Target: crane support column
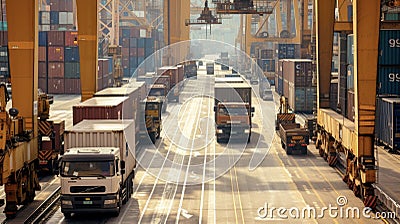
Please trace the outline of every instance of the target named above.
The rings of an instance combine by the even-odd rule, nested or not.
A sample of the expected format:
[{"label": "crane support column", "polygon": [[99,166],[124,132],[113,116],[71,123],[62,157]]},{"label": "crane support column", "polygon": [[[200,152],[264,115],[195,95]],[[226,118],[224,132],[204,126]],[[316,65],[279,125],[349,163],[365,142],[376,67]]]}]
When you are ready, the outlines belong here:
[{"label": "crane support column", "polygon": [[[316,54],[317,58],[317,74],[318,72],[317,81],[317,108],[329,108],[329,101],[330,81],[332,61],[333,47],[333,41],[335,1],[333,0],[326,1],[326,0],[315,0],[316,16],[316,25],[317,41],[316,39],[317,50]],[[322,117],[318,117],[319,120]]]},{"label": "crane support column", "polygon": [[99,0],[76,0],[77,9],[78,31],[78,37],[80,60],[81,88],[81,101],[84,101],[92,97],[96,91],[97,85],[98,61],[97,62],[98,54],[98,18]]},{"label": "crane support column", "polygon": [[371,1],[355,0],[353,3],[353,22],[354,44],[354,60],[355,64],[354,71],[355,101],[355,131],[357,135],[357,144],[353,151],[358,160],[354,168],[357,181],[361,181],[361,195],[364,199],[364,204],[371,207],[376,202],[371,184],[375,182],[375,177],[376,173],[375,168],[374,145],[375,104],[378,54],[379,29],[380,15],[380,0]]}]

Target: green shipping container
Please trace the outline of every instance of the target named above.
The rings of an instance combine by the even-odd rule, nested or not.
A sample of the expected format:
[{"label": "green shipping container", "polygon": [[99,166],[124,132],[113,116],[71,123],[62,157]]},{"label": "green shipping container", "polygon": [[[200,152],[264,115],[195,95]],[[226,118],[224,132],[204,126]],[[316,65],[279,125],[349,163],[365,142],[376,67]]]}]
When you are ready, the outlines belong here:
[{"label": "green shipping container", "polygon": [[65,78],[80,78],[80,66],[79,62],[66,62],[64,68],[64,74]]}]

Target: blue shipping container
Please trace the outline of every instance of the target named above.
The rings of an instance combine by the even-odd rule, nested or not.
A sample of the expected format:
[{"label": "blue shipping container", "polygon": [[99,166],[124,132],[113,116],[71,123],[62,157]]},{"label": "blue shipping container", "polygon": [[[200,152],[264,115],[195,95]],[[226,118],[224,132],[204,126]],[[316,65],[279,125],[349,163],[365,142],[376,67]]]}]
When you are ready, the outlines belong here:
[{"label": "blue shipping container", "polygon": [[129,64],[130,68],[137,68],[138,66],[138,58],[136,57],[130,57],[129,60],[130,61]]},{"label": "blue shipping container", "polygon": [[378,64],[381,65],[399,65],[400,63],[400,30],[380,30],[379,45],[379,49],[378,53],[379,55],[378,60]]},{"label": "blue shipping container", "polygon": [[79,48],[77,47],[65,47],[64,50],[64,58],[65,62],[79,62]]},{"label": "blue shipping container", "polygon": [[377,94],[380,95],[400,95],[400,67],[389,67],[379,66],[378,70],[377,89]]},{"label": "blue shipping container", "polygon": [[354,66],[352,65],[348,65],[347,70],[347,89],[352,90],[354,89]]},{"label": "blue shipping container", "polygon": [[139,38],[138,41],[138,48],[145,48],[145,39],[147,38]]},{"label": "blue shipping container", "polygon": [[351,65],[354,65],[354,36],[355,35],[351,34],[347,36],[347,63]]},{"label": "blue shipping container", "polygon": [[347,10],[348,14],[348,21],[353,21],[353,6],[352,5],[348,5],[347,9],[348,11]]},{"label": "blue shipping container", "polygon": [[130,32],[131,34],[130,29],[122,29],[122,38],[129,38],[130,36]]},{"label": "blue shipping container", "polygon": [[375,135],[380,141],[392,149],[400,149],[400,98],[378,98],[377,103],[376,125],[375,129],[376,131]]},{"label": "blue shipping container", "polygon": [[39,31],[39,33],[38,38],[39,38],[38,42],[39,46],[47,46],[47,32],[43,31]]},{"label": "blue shipping container", "polygon": [[130,69],[128,68],[123,68],[123,76],[125,77],[129,77],[130,78],[131,77],[130,73]]},{"label": "blue shipping container", "polygon": [[137,41],[138,43],[137,38],[130,38],[129,43],[129,47],[132,48],[137,48]]},{"label": "blue shipping container", "polygon": [[57,11],[50,11],[50,24],[53,25],[58,25],[59,23],[59,12]]},{"label": "blue shipping container", "polygon": [[0,47],[0,62],[8,62],[8,47]]}]

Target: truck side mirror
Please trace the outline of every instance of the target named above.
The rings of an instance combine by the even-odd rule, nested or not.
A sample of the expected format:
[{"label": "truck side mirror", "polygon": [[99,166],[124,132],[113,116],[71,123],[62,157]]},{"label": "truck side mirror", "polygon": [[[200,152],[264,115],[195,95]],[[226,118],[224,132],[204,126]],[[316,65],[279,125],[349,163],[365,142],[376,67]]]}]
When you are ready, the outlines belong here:
[{"label": "truck side mirror", "polygon": [[254,113],[255,112],[255,108],[253,107],[251,107],[251,112]]}]

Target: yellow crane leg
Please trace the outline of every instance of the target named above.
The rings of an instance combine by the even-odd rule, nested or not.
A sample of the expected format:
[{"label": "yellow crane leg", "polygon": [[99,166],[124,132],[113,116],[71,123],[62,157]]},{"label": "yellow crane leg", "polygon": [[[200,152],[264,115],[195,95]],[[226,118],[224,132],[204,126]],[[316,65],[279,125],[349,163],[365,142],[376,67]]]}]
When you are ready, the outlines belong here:
[{"label": "yellow crane leg", "polygon": [[357,159],[355,168],[352,176],[356,176],[356,182],[360,181],[360,195],[364,200],[364,204],[370,207],[374,207],[376,203],[376,198],[371,184],[375,182],[376,177],[374,150],[374,134],[375,112],[376,83],[377,75],[378,51],[380,13],[380,1],[376,0],[367,2],[362,0],[353,0],[353,22],[354,44],[354,59],[355,63],[354,70],[355,102],[355,131],[357,134],[357,145],[353,152]]},{"label": "yellow crane leg", "polygon": [[[13,91],[12,100],[13,106],[19,110],[19,116],[23,118],[17,122],[23,124],[23,131],[30,132],[26,141],[17,143],[12,146],[6,146],[2,144],[0,149],[1,159],[0,163],[1,175],[1,184],[5,184],[6,202],[6,206],[4,211],[7,217],[14,217],[17,211],[17,206],[34,200],[35,190],[40,189],[36,171],[38,151],[37,134],[38,98],[38,25],[38,0],[6,0],[6,8],[8,27],[8,38],[9,58],[10,74],[12,74],[11,82]],[[2,130],[12,129],[14,123],[6,122],[9,115],[4,111],[2,111],[2,117],[7,118],[2,120]],[[6,141],[6,135],[3,140]]]},{"label": "yellow crane leg", "polygon": [[84,101],[92,97],[96,91],[97,85],[98,63],[97,59],[98,57],[98,16],[99,0],[76,0],[77,11],[78,31],[78,39],[80,59],[81,90],[81,101]]}]

